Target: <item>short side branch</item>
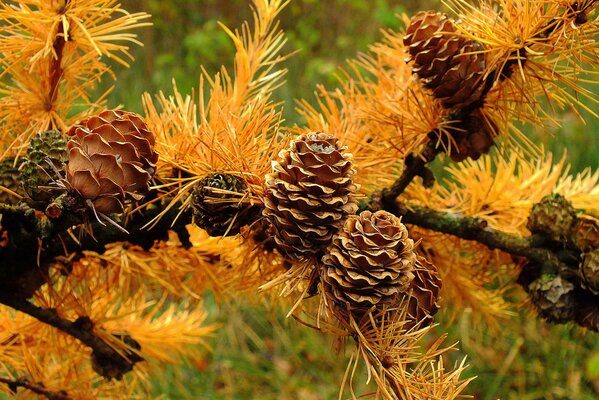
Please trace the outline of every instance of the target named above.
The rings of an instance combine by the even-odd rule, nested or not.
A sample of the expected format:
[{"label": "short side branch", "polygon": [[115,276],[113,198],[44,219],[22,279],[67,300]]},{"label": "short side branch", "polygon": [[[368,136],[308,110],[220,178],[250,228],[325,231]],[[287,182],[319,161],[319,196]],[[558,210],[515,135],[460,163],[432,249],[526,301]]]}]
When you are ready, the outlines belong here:
[{"label": "short side branch", "polygon": [[[94,369],[107,378],[119,378],[126,372],[130,371],[136,362],[144,360],[138,355],[127,351],[125,356],[120,354],[103,340],[94,334],[93,329],[93,323],[87,316],[80,317],[75,321],[71,321],[61,318],[55,310],[42,308],[35,305],[27,300],[16,299],[11,297],[6,298],[0,298],[0,302],[16,310],[27,314],[46,324],[51,326],[77,339],[92,350],[92,356],[95,364]],[[125,337],[125,341],[135,343],[132,339]]]},{"label": "short side branch", "polygon": [[14,380],[7,378],[0,377],[0,383],[4,383],[12,390],[15,394],[18,388],[23,388],[28,390],[38,395],[43,396],[50,400],[69,400],[71,399],[65,391],[61,391],[57,392],[46,389],[42,384],[29,382],[26,378],[21,378]]},{"label": "short side branch", "polygon": [[560,271],[568,270],[569,266],[561,260],[559,256],[550,249],[536,245],[534,237],[524,237],[507,233],[488,227],[486,221],[478,218],[439,211],[419,206],[410,205],[408,208],[402,207],[397,214],[401,216],[403,222],[435,231],[453,235],[462,239],[476,241],[485,245],[491,249],[499,249],[515,256],[521,256],[536,264],[550,266]]}]

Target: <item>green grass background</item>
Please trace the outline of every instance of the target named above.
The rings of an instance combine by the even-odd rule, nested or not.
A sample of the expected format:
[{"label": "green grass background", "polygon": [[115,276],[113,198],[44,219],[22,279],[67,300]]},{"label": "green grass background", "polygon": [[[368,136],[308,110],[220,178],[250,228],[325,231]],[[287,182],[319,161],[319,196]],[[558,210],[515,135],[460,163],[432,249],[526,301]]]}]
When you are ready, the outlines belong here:
[{"label": "green grass background", "polygon": [[[202,363],[168,368],[163,377],[152,383],[154,395],[169,399],[336,399],[349,355],[336,353],[330,338],[283,318],[284,311],[272,306],[255,306],[239,303],[218,306],[208,297],[207,304],[213,322],[222,325],[211,342],[213,348]],[[498,340],[482,332],[461,344],[455,358],[468,355],[471,365],[466,376],[479,376],[466,391],[477,399],[572,399],[589,400],[599,398],[599,335],[587,334],[571,326],[549,326],[525,314],[512,329],[500,332]],[[124,104],[127,109],[141,111],[140,95],[145,91],[171,93],[171,79],[175,78],[183,94],[197,87],[201,64],[210,72],[216,72],[222,63],[230,68],[233,51],[231,43],[215,21],[220,21],[234,28],[250,15],[246,0],[123,0],[124,6],[131,11],[145,11],[152,14],[154,27],[139,31],[145,47],[132,49],[136,60],[130,69],[115,67],[119,83],[110,96],[110,105]],[[301,51],[286,63],[288,84],[276,93],[277,99],[284,101],[287,124],[302,123],[294,109],[294,99],[314,99],[314,87],[318,82],[334,88],[337,68],[381,37],[380,29],[400,26],[396,15],[403,12],[411,14],[420,9],[441,8],[436,1],[352,0],[293,0],[280,16],[288,41],[286,51]],[[528,136],[560,156],[566,149],[573,171],[579,171],[588,166],[596,169],[599,164],[598,147],[599,120],[583,112],[588,124],[582,124],[572,112],[563,114],[563,125],[558,128],[525,127]],[[468,336],[463,319],[449,321],[441,314],[439,332],[449,331],[451,342]],[[478,346],[489,346],[490,353],[483,357],[473,349]],[[356,383],[365,390],[363,381]],[[596,105],[588,105],[598,112]],[[105,81],[106,86],[115,82]]]}]

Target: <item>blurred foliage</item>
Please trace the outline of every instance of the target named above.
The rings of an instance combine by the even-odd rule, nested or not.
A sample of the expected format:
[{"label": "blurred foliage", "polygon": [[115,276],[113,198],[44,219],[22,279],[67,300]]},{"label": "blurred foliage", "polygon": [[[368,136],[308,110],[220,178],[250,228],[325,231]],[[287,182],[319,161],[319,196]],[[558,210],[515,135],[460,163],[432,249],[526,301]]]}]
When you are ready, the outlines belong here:
[{"label": "blurred foliage", "polygon": [[[330,337],[299,325],[292,319],[285,318],[286,311],[266,303],[259,307],[238,303],[217,306],[208,299],[207,306],[216,317],[213,321],[221,326],[213,343],[213,348],[203,362],[183,368],[175,366],[168,367],[163,380],[152,382],[153,393],[169,399],[222,399],[323,400],[337,398],[339,391],[339,384],[342,380],[349,357],[337,354]],[[360,393],[365,392],[365,382],[356,382],[355,389]],[[365,371],[357,371],[358,376],[365,376]]]},{"label": "blurred foliage", "polygon": [[[265,311],[263,307],[239,306],[216,307],[212,308],[221,327],[204,364],[168,369],[163,380],[153,383],[153,393],[169,399],[189,398],[200,399],[325,399],[336,398],[345,367],[344,357],[336,354],[330,339],[284,318],[281,310]],[[458,321],[440,320],[439,332],[450,330],[450,339],[464,341],[460,346],[462,356],[468,354],[472,366],[468,371],[471,376],[478,376],[467,392],[482,400],[505,399],[553,399],[591,400],[599,397],[599,342],[596,335],[586,334],[571,326],[549,326],[529,315],[521,316],[500,332],[486,333],[484,327],[477,327],[477,333],[465,332],[467,311]],[[115,67],[118,83],[110,98],[110,104],[125,104],[129,110],[141,111],[140,97],[143,91],[172,93],[173,77],[183,93],[197,90],[202,64],[210,74],[218,71],[221,65],[230,67],[234,48],[216,20],[234,28],[251,15],[246,0],[123,0],[124,7],[132,11],[145,11],[154,15],[154,26],[139,33],[145,48],[131,50],[135,60],[130,69]],[[311,99],[317,83],[334,89],[337,81],[336,74],[347,59],[368,50],[368,46],[381,38],[381,29],[401,27],[397,14],[440,7],[437,1],[365,0],[293,0],[281,15],[281,23],[288,39],[286,52],[300,51],[286,62],[288,84],[279,90],[275,98],[284,102],[287,125],[303,122],[294,111],[294,100],[304,98]],[[522,127],[534,142],[554,152],[558,159],[566,149],[574,172],[587,167],[598,168],[599,119],[585,110],[582,115],[587,121],[586,126],[572,111],[563,114],[560,128]],[[599,113],[596,105],[588,105],[595,113]]]},{"label": "blurred foliage", "polygon": [[[172,88],[171,79],[175,79],[179,88],[185,93],[198,86],[201,64],[211,73],[218,71],[221,65],[230,67],[234,49],[230,41],[216,21],[231,27],[238,27],[247,18],[251,16],[247,0],[163,0],[124,0],[123,4],[129,11],[145,11],[153,15],[153,27],[142,30],[139,36],[145,47],[132,49],[135,60],[130,69],[114,68],[119,82],[110,98],[111,104],[125,104],[133,111],[141,111],[140,94],[144,91],[154,93],[161,89],[170,94]],[[321,83],[333,88],[337,81],[335,74],[348,58],[354,57],[359,51],[368,51],[368,46],[381,38],[381,29],[390,28],[397,29],[400,25],[399,14],[432,7],[435,1],[427,0],[422,2],[394,0],[294,0],[285,9],[280,17],[288,42],[285,49],[286,53],[298,52],[284,64],[289,70],[287,77],[288,84],[277,92],[275,98],[285,102],[285,117],[290,125],[301,122],[294,110],[294,99],[312,98],[316,84]]]}]

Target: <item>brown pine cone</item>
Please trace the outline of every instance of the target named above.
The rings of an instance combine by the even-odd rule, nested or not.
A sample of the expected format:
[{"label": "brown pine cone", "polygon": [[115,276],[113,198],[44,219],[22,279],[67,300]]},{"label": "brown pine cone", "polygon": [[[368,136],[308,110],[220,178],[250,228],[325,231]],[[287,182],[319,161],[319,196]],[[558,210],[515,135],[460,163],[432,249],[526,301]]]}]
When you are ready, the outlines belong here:
[{"label": "brown pine cone", "polygon": [[266,192],[264,203],[263,214],[270,223],[274,238],[280,250],[291,258],[298,259],[310,257],[323,250],[330,242],[333,236],[343,224],[346,218],[357,210],[357,204],[353,195],[359,188],[353,182],[352,177],[355,173],[352,164],[352,155],[346,151],[346,147],[340,145],[334,136],[318,132],[301,135],[292,142],[289,149],[280,151],[278,160],[273,161],[273,172],[265,176]]},{"label": "brown pine cone", "polygon": [[550,322],[559,323],[564,323],[573,320],[576,312],[576,299],[574,293],[574,285],[558,276],[552,275],[543,275],[529,284],[527,288],[533,303],[537,308],[539,315]]},{"label": "brown pine cone", "polygon": [[414,278],[411,283],[410,288],[411,290],[408,305],[408,312],[409,318],[414,324],[423,321],[420,327],[429,326],[433,321],[433,317],[440,308],[438,302],[439,292],[441,288],[441,279],[435,266],[422,257],[419,257],[413,270]]},{"label": "brown pine cone", "polygon": [[583,260],[580,265],[580,269],[583,279],[583,286],[592,293],[599,296],[599,248],[598,248],[590,252],[583,254]]},{"label": "brown pine cone", "polygon": [[451,148],[450,157],[455,162],[460,162],[468,158],[476,160],[482,155],[488,153],[494,144],[494,139],[498,132],[498,128],[479,111],[481,110],[476,110],[465,118],[459,129],[451,130],[451,135],[457,148]]},{"label": "brown pine cone", "polygon": [[339,234],[335,236],[327,254],[323,257],[322,281],[328,298],[342,310],[349,308],[354,315],[366,312],[373,306],[379,308],[384,305],[397,304],[408,290],[413,279],[416,260],[413,240],[408,237],[408,231],[398,218],[384,210],[373,213],[364,210],[359,216],[353,215],[348,218]]},{"label": "brown pine cone", "polygon": [[403,41],[408,50],[411,57],[408,61],[413,61],[413,73],[417,74],[424,86],[432,90],[434,97],[439,99],[444,107],[450,109],[464,109],[473,105],[482,105],[485,87],[483,77],[485,66],[484,46],[480,43],[460,36],[452,21],[444,14],[433,11],[424,11],[416,14],[412,19],[404,37]]},{"label": "brown pine cone", "polygon": [[149,182],[154,173],[158,155],[153,148],[156,139],[139,116],[131,112],[109,110],[80,122],[69,130],[68,134],[71,138],[67,146],[69,157],[66,180],[70,188],[75,191],[85,200],[91,203],[96,211],[106,214],[123,212],[125,199],[140,199],[149,189]]},{"label": "brown pine cone", "polygon": [[599,220],[595,217],[588,215],[579,215],[575,230],[575,243],[577,247],[583,251],[589,251],[596,248],[599,248]]}]

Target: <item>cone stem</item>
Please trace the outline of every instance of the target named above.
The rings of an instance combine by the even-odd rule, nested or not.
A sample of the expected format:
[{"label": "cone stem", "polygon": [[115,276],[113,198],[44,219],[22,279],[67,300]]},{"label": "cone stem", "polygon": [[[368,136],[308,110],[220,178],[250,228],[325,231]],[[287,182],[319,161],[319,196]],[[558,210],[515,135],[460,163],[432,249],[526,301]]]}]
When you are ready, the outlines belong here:
[{"label": "cone stem", "polygon": [[405,167],[400,177],[395,181],[391,187],[383,189],[380,196],[380,204],[374,206],[373,208],[377,209],[381,208],[391,212],[397,212],[396,199],[401,195],[416,176],[421,176],[425,175],[426,165],[434,160],[441,151],[441,146],[436,146],[436,141],[430,140],[419,155],[410,154],[405,160]]}]

